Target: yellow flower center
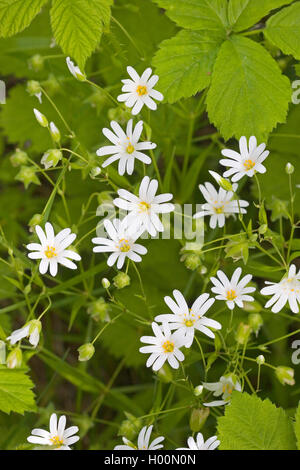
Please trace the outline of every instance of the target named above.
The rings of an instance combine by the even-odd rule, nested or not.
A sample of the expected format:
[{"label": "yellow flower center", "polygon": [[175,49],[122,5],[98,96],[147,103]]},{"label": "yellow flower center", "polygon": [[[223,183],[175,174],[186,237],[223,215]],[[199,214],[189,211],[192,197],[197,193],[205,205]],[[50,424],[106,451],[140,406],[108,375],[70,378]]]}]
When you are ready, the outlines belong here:
[{"label": "yellow flower center", "polygon": [[168,341],[164,342],[162,346],[164,350],[165,353],[173,352],[174,348],[174,343],[170,342],[171,341]]},{"label": "yellow flower center", "polygon": [[216,214],[220,214],[224,212],[224,204],[223,206],[217,207],[214,208],[214,210]]},{"label": "yellow flower center", "polygon": [[235,290],[230,290],[228,291],[227,292],[227,300],[232,301],[237,297],[236,292]]},{"label": "yellow flower center", "polygon": [[226,392],[229,394],[231,394],[233,390],[231,386],[229,385],[231,384],[224,384],[222,390],[224,395],[225,391]]},{"label": "yellow flower center", "polygon": [[246,171],[250,170],[255,166],[255,162],[254,162],[250,159],[244,161],[244,166],[246,170]]},{"label": "yellow flower center", "polygon": [[53,445],[58,446],[62,446],[64,444],[63,439],[62,440],[59,436],[55,436],[51,438],[50,441],[51,441]]},{"label": "yellow flower center", "polygon": [[126,149],[126,151],[128,154],[132,154],[134,151],[135,150],[132,144],[130,143],[129,143]]},{"label": "yellow flower center", "polygon": [[119,245],[118,249],[119,248],[121,252],[126,252],[130,251],[130,245],[128,240],[123,238],[124,239],[119,240]]},{"label": "yellow flower center", "polygon": [[55,247],[51,246],[47,246],[47,248],[44,253],[45,253],[46,257],[50,259],[57,256],[56,250]]},{"label": "yellow flower center", "polygon": [[139,85],[136,90],[136,91],[140,97],[141,96],[142,96],[147,94],[147,87],[145,86]]},{"label": "yellow flower center", "polygon": [[191,319],[185,319],[184,322],[185,326],[190,327],[192,327],[193,326],[195,321]]},{"label": "yellow flower center", "polygon": [[151,206],[150,205],[150,204],[144,201],[143,201],[139,203],[140,212],[145,212],[149,210]]}]

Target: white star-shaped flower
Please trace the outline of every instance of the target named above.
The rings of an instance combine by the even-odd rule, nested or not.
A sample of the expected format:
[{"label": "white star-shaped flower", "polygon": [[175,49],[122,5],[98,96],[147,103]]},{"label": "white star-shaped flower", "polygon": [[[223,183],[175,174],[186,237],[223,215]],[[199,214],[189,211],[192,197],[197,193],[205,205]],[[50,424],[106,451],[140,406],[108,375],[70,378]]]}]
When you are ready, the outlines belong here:
[{"label": "white star-shaped flower", "polygon": [[163,95],[153,88],[160,78],[156,75],[151,76],[152,72],[151,68],[146,69],[140,77],[135,69],[129,65],[126,70],[131,78],[122,80],[123,85],[122,90],[123,94],[119,95],[116,99],[120,102],[125,102],[126,107],[132,108],[132,114],[135,115],[139,113],[145,104],[150,110],[156,110],[157,106],[154,100],[161,101],[163,100]]},{"label": "white star-shaped flower", "polygon": [[77,269],[76,264],[72,260],[81,261],[81,256],[74,251],[65,249],[72,244],[76,237],[76,234],[72,233],[70,228],[63,229],[55,236],[53,227],[51,223],[47,222],[45,225],[45,233],[39,225],[35,225],[35,230],[41,244],[35,243],[31,243],[27,245],[27,249],[34,252],[28,254],[28,257],[32,259],[41,259],[39,270],[41,274],[45,274],[49,268],[51,276],[56,276],[58,269],[58,263],[70,269]]},{"label": "white star-shaped flower", "polygon": [[[222,228],[225,224],[225,218],[238,213],[243,214],[247,212],[244,208],[249,205],[248,201],[233,199],[234,195],[234,191],[227,191],[220,187],[218,192],[211,183],[207,182],[203,185],[199,184],[199,188],[207,202],[202,205],[202,211],[195,214],[194,219],[206,216],[210,216],[210,221],[209,225],[213,230],[217,226]],[[236,191],[238,185],[233,185],[233,190]]]},{"label": "white star-shaped flower", "polygon": [[241,386],[237,379],[233,374],[229,374],[221,377],[219,382],[211,383],[203,383],[203,387],[210,391],[214,391],[213,396],[217,397],[222,395],[222,400],[218,400],[202,404],[209,407],[226,405],[230,402],[231,396],[234,390],[241,392]]},{"label": "white star-shaped flower", "polygon": [[187,441],[188,447],[186,448],[178,448],[175,450],[214,450],[220,445],[220,441],[218,440],[217,436],[213,436],[208,439],[205,442],[202,433],[199,432],[196,437],[196,439],[192,438],[194,437],[189,437]]},{"label": "white star-shaped flower", "polygon": [[117,198],[113,201],[116,206],[129,212],[129,213],[125,218],[126,222],[137,230],[146,231],[152,236],[154,236],[159,232],[163,232],[164,228],[157,214],[164,213],[171,213],[174,209],[174,205],[166,202],[173,198],[172,194],[168,193],[157,195],[156,194],[158,187],[158,182],[156,179],[150,180],[149,176],[145,176],[142,181],[139,188],[139,197],[122,188],[118,192],[119,198]]},{"label": "white star-shaped flower", "polygon": [[224,172],[223,177],[232,177],[233,182],[239,181],[244,175],[251,177],[253,177],[255,173],[265,173],[266,169],[264,165],[262,165],[263,161],[268,157],[269,151],[265,150],[267,144],[263,143],[257,146],[257,140],[255,136],[251,136],[249,140],[249,148],[248,146],[246,137],[244,136],[240,138],[239,143],[240,153],[230,149],[224,149],[221,153],[228,159],[221,159],[220,164],[230,168]]},{"label": "white star-shaped flower", "polygon": [[208,328],[220,329],[222,328],[221,324],[214,320],[208,318],[204,315],[216,300],[212,298],[209,298],[209,294],[205,293],[199,296],[195,301],[190,309],[189,308],[185,299],[181,292],[178,290],[174,290],[173,293],[175,300],[168,296],[164,297],[165,302],[174,314],[165,314],[156,316],[155,321],[164,323],[167,322],[171,330],[178,330],[185,336],[185,347],[189,348],[193,342],[195,330],[200,331],[211,338],[215,337],[214,333]]},{"label": "white star-shaped flower", "polygon": [[66,418],[64,415],[60,417],[59,421],[57,423],[57,416],[54,412],[50,418],[50,432],[46,431],[42,429],[33,429],[30,436],[27,439],[28,442],[35,444],[39,444],[45,446],[54,446],[56,450],[71,450],[70,445],[74,444],[79,440],[79,436],[74,436],[79,430],[77,426],[72,426],[66,429],[65,430],[66,422]]},{"label": "white star-shaped flower", "polygon": [[243,301],[249,302],[254,301],[254,297],[247,295],[250,293],[256,291],[255,287],[245,287],[252,280],[252,275],[248,274],[241,279],[240,278],[242,270],[239,266],[234,272],[230,281],[222,270],[218,270],[217,273],[218,278],[212,277],[210,280],[215,286],[211,289],[213,293],[218,294],[215,299],[226,301],[228,308],[232,310],[236,304],[239,308],[243,308]]},{"label": "white star-shaped flower", "polygon": [[142,346],[139,351],[143,353],[151,353],[146,364],[147,367],[151,367],[155,371],[159,370],[167,360],[171,367],[175,369],[179,368],[179,362],[184,361],[184,355],[179,348],[185,345],[186,340],[182,332],[178,330],[174,333],[172,333],[167,323],[164,323],[161,328],[157,323],[153,322],[152,327],[155,336],[144,336],[139,340],[144,343],[150,344],[150,346]]},{"label": "white star-shaped flower", "polygon": [[117,268],[120,269],[123,267],[126,257],[135,262],[140,262],[142,259],[140,255],[144,255],[147,253],[147,249],[143,246],[135,243],[141,234],[140,232],[133,232],[123,220],[115,219],[112,221],[105,219],[103,223],[109,238],[97,237],[93,238],[92,241],[95,245],[100,245],[93,248],[93,252],[111,252],[111,254],[108,258],[107,262],[108,266],[112,266],[117,260]]},{"label": "white star-shaped flower", "polygon": [[270,285],[265,287],[261,290],[261,294],[266,295],[272,295],[271,299],[265,304],[265,310],[272,306],[272,313],[278,313],[285,305],[288,301],[291,311],[294,313],[299,313],[300,295],[300,270],[296,273],[296,265],[291,265],[288,272],[279,283],[275,283],[267,281],[265,283]]},{"label": "white star-shaped flower", "polygon": [[140,151],[143,150],[155,149],[156,144],[151,142],[139,142],[140,137],[143,129],[143,121],[139,121],[133,130],[133,120],[131,119],[127,122],[126,134],[116,121],[111,121],[110,125],[114,132],[107,128],[102,129],[102,133],[114,144],[111,146],[106,146],[99,148],[96,152],[98,156],[113,155],[106,159],[102,165],[102,167],[106,167],[115,161],[119,159],[118,171],[120,175],[123,175],[126,170],[129,175],[133,174],[135,158],[146,164],[151,164],[151,158]]},{"label": "white star-shaped flower", "polygon": [[114,450],[156,450],[164,447],[161,443],[165,438],[162,436],[156,438],[149,444],[152,431],[154,425],[148,426],[150,427],[144,426],[140,432],[138,438],[137,446],[130,441],[124,437],[122,439],[125,445],[119,445],[115,446]]}]

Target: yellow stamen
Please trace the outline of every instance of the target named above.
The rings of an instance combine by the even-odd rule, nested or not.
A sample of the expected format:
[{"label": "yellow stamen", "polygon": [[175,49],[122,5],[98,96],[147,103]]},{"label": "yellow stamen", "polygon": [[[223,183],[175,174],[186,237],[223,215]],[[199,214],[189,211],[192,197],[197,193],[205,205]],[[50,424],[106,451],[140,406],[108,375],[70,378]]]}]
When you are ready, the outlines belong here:
[{"label": "yellow stamen", "polygon": [[149,210],[151,206],[147,202],[143,201],[139,203],[140,212],[145,212]]},{"label": "yellow stamen", "polygon": [[185,326],[190,327],[192,327],[194,324],[194,320],[190,319],[185,319],[184,322]]},{"label": "yellow stamen", "polygon": [[255,162],[254,162],[250,159],[244,161],[244,166],[246,170],[246,171],[250,170],[255,166]]},{"label": "yellow stamen", "polygon": [[162,346],[164,350],[165,353],[173,352],[174,348],[174,343],[170,342],[171,341],[168,341],[164,342]]},{"label": "yellow stamen", "polygon": [[63,439],[62,440],[59,436],[55,436],[50,439],[50,441],[54,444],[52,445],[61,446],[64,444]]},{"label": "yellow stamen", "polygon": [[214,209],[215,213],[220,214],[224,212],[224,204],[223,206],[215,207]]},{"label": "yellow stamen", "polygon": [[222,389],[223,395],[226,391],[229,394],[233,393],[231,392],[233,391],[231,386],[229,385],[231,384],[225,384]]},{"label": "yellow stamen", "polygon": [[130,143],[129,143],[126,149],[126,151],[128,154],[132,154],[134,151],[135,150],[132,144]]},{"label": "yellow stamen", "polygon": [[118,248],[119,248],[121,252],[126,252],[130,251],[130,245],[128,240],[124,238],[119,240],[119,244]]},{"label": "yellow stamen", "polygon": [[237,297],[236,292],[235,290],[230,290],[228,291],[227,292],[227,300],[232,301]]},{"label": "yellow stamen", "polygon": [[56,250],[55,247],[49,246],[47,246],[47,248],[44,253],[45,253],[46,257],[50,259],[57,256]]},{"label": "yellow stamen", "polygon": [[145,86],[139,85],[136,90],[136,91],[140,97],[141,96],[142,96],[147,94],[147,87]]}]

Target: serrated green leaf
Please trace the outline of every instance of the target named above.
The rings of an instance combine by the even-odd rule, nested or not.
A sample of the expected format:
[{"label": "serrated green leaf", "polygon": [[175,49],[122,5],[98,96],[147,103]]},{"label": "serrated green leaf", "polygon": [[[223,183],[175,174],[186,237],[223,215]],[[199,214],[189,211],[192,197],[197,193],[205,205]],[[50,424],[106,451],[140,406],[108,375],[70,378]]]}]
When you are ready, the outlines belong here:
[{"label": "serrated green leaf", "polygon": [[226,140],[233,136],[239,138],[243,135],[249,137],[254,134],[260,140],[264,139],[278,123],[285,121],[291,96],[291,86],[287,77],[283,76],[277,64],[261,45],[247,38],[234,35],[221,46],[213,71],[212,80],[207,97],[207,108],[210,120],[220,131]]},{"label": "serrated green leaf", "polygon": [[230,0],[228,7],[228,20],[230,24],[235,32],[243,31],[256,23],[265,16],[271,11],[284,5],[291,3],[294,0]]},{"label": "serrated green leaf", "polygon": [[158,5],[165,9],[168,16],[180,26],[183,27],[194,30],[215,31],[225,31],[228,24],[227,17],[227,0],[155,0]]},{"label": "serrated green leaf", "polygon": [[299,1],[274,15],[268,20],[266,29],[264,31],[266,38],[276,46],[281,49],[283,53],[293,55],[296,59],[300,59],[300,5]]},{"label": "serrated green leaf", "polygon": [[84,67],[86,60],[96,48],[101,36],[103,30],[103,26],[109,24],[111,0],[53,0],[53,2],[50,14],[52,27],[55,39],[57,43],[62,49],[65,54],[74,58],[80,67]]},{"label": "serrated green leaf", "polygon": [[40,11],[43,5],[49,1],[47,0],[0,0],[0,36],[5,37],[13,36],[26,28],[30,24],[33,19]]},{"label": "serrated green leaf", "polygon": [[220,449],[224,450],[296,450],[295,437],[291,420],[288,418],[283,409],[278,408],[267,399],[263,401],[256,396],[245,393],[234,392],[232,398],[230,406],[226,407],[224,416],[218,419],[218,426],[217,435],[221,442]]},{"label": "serrated green leaf", "polygon": [[12,411],[22,414],[26,411],[35,411],[34,393],[32,392],[33,384],[31,380],[22,369],[8,369],[5,367],[0,367],[0,410],[8,414]]},{"label": "serrated green leaf", "polygon": [[180,31],[176,36],[171,39],[163,41],[160,46],[160,50],[156,54],[153,60],[157,72],[160,78],[159,87],[168,102],[172,103],[183,97],[189,97],[206,88],[209,84],[214,63],[219,49],[222,43],[225,38],[225,34],[214,32],[209,33],[204,32],[184,31]]}]

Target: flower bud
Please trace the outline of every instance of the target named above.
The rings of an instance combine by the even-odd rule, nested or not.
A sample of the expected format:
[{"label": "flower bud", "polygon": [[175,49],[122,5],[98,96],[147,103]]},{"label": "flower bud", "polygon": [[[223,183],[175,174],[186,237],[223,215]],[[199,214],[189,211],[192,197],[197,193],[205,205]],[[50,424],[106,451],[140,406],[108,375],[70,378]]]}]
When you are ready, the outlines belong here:
[{"label": "flower bud", "polygon": [[35,108],[34,107],[33,111],[38,122],[42,127],[48,127],[48,121],[46,117],[39,111]]},{"label": "flower bud", "polygon": [[61,135],[59,130],[54,123],[55,122],[50,122],[50,133],[52,138],[54,142],[59,143],[61,139]]},{"label": "flower bud", "polygon": [[10,161],[13,167],[18,167],[18,166],[26,164],[28,157],[27,153],[17,148],[14,153],[10,156]]},{"label": "flower bud", "polygon": [[292,386],[293,385],[295,384],[294,375],[294,369],[284,366],[279,366],[275,369],[275,373],[277,378],[283,385],[287,384]]},{"label": "flower bud", "polygon": [[201,385],[199,385],[195,387],[194,390],[194,394],[197,398],[198,397],[202,394],[203,390],[203,386]]},{"label": "flower bud", "polygon": [[101,174],[101,169],[98,165],[97,167],[93,167],[90,172],[90,177],[93,179],[99,175]]},{"label": "flower bud", "polygon": [[68,68],[70,72],[77,80],[81,81],[85,81],[86,79],[86,75],[81,71],[79,67],[74,64],[74,62],[69,58],[71,57],[67,57],[66,61]]},{"label": "flower bud", "polygon": [[209,171],[209,172],[211,175],[219,185],[222,188],[227,191],[233,191],[233,187],[230,181],[221,176],[217,173],[213,171]]},{"label": "flower bud", "polygon": [[77,350],[79,353],[79,355],[78,360],[82,362],[90,360],[93,356],[95,352],[95,349],[92,343],[86,343],[79,347]]},{"label": "flower bud", "polygon": [[122,422],[119,429],[118,434],[119,435],[129,440],[134,440],[142,426],[142,421],[138,418],[137,418],[133,415],[127,412],[125,412],[126,417],[127,419],[123,421]]},{"label": "flower bud", "polygon": [[190,254],[186,256],[184,263],[187,269],[189,269],[193,271],[197,269],[201,264],[201,259],[199,255],[195,254]]},{"label": "flower bud", "polygon": [[62,153],[60,150],[56,149],[51,149],[44,153],[44,154],[41,160],[41,164],[44,165],[45,169],[46,169],[57,166],[57,165],[62,158]]},{"label": "flower bud", "polygon": [[117,289],[122,289],[126,287],[130,284],[130,277],[126,273],[120,272],[113,278],[114,284]]},{"label": "flower bud", "polygon": [[20,348],[16,347],[8,354],[6,362],[8,368],[12,369],[21,367],[22,363],[22,352]]},{"label": "flower bud", "polygon": [[109,312],[110,308],[108,303],[104,302],[106,301],[102,297],[90,304],[87,311],[90,316],[96,321],[110,321]]},{"label": "flower bud", "polygon": [[43,219],[43,215],[41,214],[34,214],[32,218],[30,219],[29,224],[30,227],[33,228],[37,225],[39,225],[41,224]]},{"label": "flower bud", "polygon": [[35,167],[31,166],[24,166],[22,165],[18,173],[15,177],[16,180],[21,181],[24,185],[26,189],[28,188],[31,183],[35,184],[40,185],[40,182],[36,174],[36,171]]},{"label": "flower bud", "polygon": [[250,325],[241,322],[237,328],[236,339],[238,343],[244,345],[248,343],[249,337],[251,333],[251,329]]},{"label": "flower bud", "polygon": [[103,287],[103,288],[108,289],[110,286],[110,282],[107,278],[103,278],[101,282]]},{"label": "flower bud", "polygon": [[243,308],[246,312],[251,313],[259,313],[263,308],[261,304],[257,301],[256,300],[254,301],[248,302],[244,302],[244,306]]},{"label": "flower bud", "polygon": [[261,328],[263,324],[263,320],[262,316],[258,313],[252,313],[248,315],[248,321],[257,338],[260,328]]},{"label": "flower bud", "polygon": [[34,80],[29,80],[27,83],[26,91],[32,96],[37,95],[41,93],[41,86],[39,82]]},{"label": "flower bud", "polygon": [[193,409],[191,413],[190,418],[189,425],[190,423],[190,429],[194,432],[199,432],[202,428],[206,421],[209,415],[210,411],[208,407],[203,408]]},{"label": "flower bud", "polygon": [[285,170],[288,175],[290,175],[294,173],[294,166],[290,163],[288,162],[286,165]]},{"label": "flower bud", "polygon": [[34,70],[36,72],[40,72],[44,67],[44,58],[39,54],[35,54],[35,55],[31,57],[28,61],[28,65],[30,69]]},{"label": "flower bud", "polygon": [[265,362],[265,357],[262,355],[260,355],[256,357],[256,361],[258,365],[263,365]]},{"label": "flower bud", "polygon": [[172,370],[166,362],[157,372],[157,376],[161,382],[166,383],[170,383],[173,379],[173,375]]}]

